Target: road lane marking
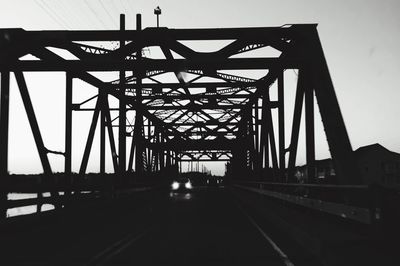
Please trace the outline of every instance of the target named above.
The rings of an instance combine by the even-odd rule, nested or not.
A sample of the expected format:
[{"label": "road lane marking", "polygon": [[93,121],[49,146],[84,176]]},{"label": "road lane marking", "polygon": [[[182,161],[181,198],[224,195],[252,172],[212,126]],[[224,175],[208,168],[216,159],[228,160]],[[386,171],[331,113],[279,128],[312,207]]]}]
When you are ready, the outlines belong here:
[{"label": "road lane marking", "polygon": [[116,242],[102,251],[92,258],[88,264],[85,265],[89,266],[94,265],[99,266],[104,265],[111,259],[122,252],[125,249],[141,238],[148,233],[148,230],[144,231],[138,235],[130,235]]},{"label": "road lane marking", "polygon": [[277,252],[285,264],[287,266],[294,266],[294,264],[290,261],[288,257],[277,245],[261,228],[250,215],[246,212],[244,210],[241,206],[237,203],[238,208],[240,209],[242,213],[246,216],[253,226],[257,228],[257,229],[261,234],[271,245],[276,252],[277,250]]}]

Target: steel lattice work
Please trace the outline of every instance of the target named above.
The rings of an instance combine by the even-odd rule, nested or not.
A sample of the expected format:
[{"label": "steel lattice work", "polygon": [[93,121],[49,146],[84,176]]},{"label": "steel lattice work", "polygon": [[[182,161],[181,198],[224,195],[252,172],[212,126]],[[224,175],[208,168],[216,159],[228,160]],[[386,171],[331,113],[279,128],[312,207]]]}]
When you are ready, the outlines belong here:
[{"label": "steel lattice work", "polygon": [[[8,115],[9,76],[14,72],[39,153],[44,172],[50,177],[52,172],[47,155],[51,152],[44,145],[29,95],[23,73],[31,71],[66,71],[66,99],[65,175],[71,175],[72,111],[93,110],[92,121],[80,167],[80,175],[85,174],[98,121],[100,120],[100,173],[105,171],[105,158],[106,133],[109,140],[115,172],[127,177],[126,172],[133,172],[137,175],[147,171],[157,172],[167,169],[177,169],[178,162],[188,160],[230,160],[229,169],[237,178],[252,173],[256,178],[280,181],[291,181],[296,160],[300,124],[304,101],[306,133],[306,154],[309,173],[313,173],[315,157],[314,122],[314,93],[317,100],[328,143],[337,172],[343,183],[356,183],[358,176],[354,167],[352,150],[341,114],[315,24],[259,28],[196,29],[142,28],[139,15],[136,30],[125,30],[124,16],[121,16],[121,29],[117,31],[25,31],[21,29],[0,29],[1,111],[0,158],[2,175],[7,175]],[[285,129],[284,94],[284,71],[288,69],[297,69],[298,77],[292,127],[289,131]],[[96,101],[95,108],[89,109],[72,102],[73,79],[79,79],[98,88],[98,95],[92,99]],[[185,41],[212,41],[230,41],[214,52],[198,52],[185,45]],[[248,52],[266,47],[274,48],[278,55],[271,57],[245,57]],[[91,74],[97,71],[113,71],[119,73],[119,79],[112,81],[104,81]],[[259,78],[250,78],[243,75],[232,75],[231,70],[257,70],[264,74]],[[77,59],[67,60],[51,51],[49,47],[64,49],[74,55]],[[157,46],[162,52],[162,58],[151,58],[145,50]],[[118,42],[115,48],[107,48],[88,44],[88,42]],[[269,88],[275,83],[278,88],[278,100],[270,100]],[[119,100],[119,108],[110,108],[109,96]],[[175,81],[166,82],[159,78],[168,73],[175,77]],[[274,109],[278,109],[278,122],[275,126],[270,112]],[[135,111],[135,118],[133,122],[127,120],[127,110]],[[19,60],[26,54],[33,55],[41,60]],[[290,143],[285,143],[285,130],[291,133]],[[126,147],[126,137],[133,137],[132,146]],[[112,127],[119,127],[119,136],[114,136]],[[118,119],[112,119],[111,112],[118,112]],[[278,137],[273,133],[277,126]]]}]

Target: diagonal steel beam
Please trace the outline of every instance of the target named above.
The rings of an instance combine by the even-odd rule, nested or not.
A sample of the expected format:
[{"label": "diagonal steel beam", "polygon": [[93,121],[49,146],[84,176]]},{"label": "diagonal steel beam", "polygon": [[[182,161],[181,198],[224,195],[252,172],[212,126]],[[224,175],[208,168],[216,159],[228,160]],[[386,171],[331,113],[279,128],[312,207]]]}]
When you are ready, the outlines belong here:
[{"label": "diagonal steel beam", "polygon": [[117,154],[116,149],[114,134],[112,127],[112,120],[111,120],[109,104],[107,94],[104,100],[104,102],[105,122],[106,126],[108,130],[108,133],[110,145],[111,154],[113,163],[114,170],[115,174],[118,170],[118,158]]},{"label": "diagonal steel beam", "polygon": [[100,101],[98,98],[96,105],[95,110],[93,114],[92,120],[88,136],[82,160],[79,172],[80,175],[84,175],[86,171],[89,158],[91,149],[93,142],[95,132],[99,116],[100,110]]},{"label": "diagonal steel beam", "polygon": [[47,150],[44,144],[40,131],[37,121],[36,117],[30,97],[24,76],[22,72],[17,71],[15,74],[16,79],[20,92],[23,102],[28,118],[30,125],[34,138],[39,155],[43,169],[45,174],[51,174],[52,172],[50,164],[47,155]]}]

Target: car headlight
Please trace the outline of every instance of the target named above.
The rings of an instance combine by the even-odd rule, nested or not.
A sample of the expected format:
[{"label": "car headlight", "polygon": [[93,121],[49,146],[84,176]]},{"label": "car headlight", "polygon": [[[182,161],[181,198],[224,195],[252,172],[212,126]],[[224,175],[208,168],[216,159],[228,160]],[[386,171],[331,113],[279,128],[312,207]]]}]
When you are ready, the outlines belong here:
[{"label": "car headlight", "polygon": [[188,189],[192,189],[192,184],[190,182],[186,182],[185,184],[185,188]]},{"label": "car headlight", "polygon": [[179,189],[179,183],[175,181],[174,181],[171,186],[172,189],[175,190]]}]

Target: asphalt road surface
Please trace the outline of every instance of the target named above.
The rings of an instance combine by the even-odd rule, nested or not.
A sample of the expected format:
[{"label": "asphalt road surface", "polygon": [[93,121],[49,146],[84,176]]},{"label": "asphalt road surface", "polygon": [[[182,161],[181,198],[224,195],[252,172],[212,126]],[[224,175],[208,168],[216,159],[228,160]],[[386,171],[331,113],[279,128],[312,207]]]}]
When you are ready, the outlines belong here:
[{"label": "asphalt road surface", "polygon": [[72,209],[56,215],[42,218],[33,222],[24,222],[17,226],[3,227],[1,233],[1,258],[0,265],[247,265],[318,265],[317,261],[294,242],[279,235],[273,227],[255,215],[227,190],[221,189],[199,189],[189,193],[156,192],[152,193],[144,192],[140,195],[133,196]]}]

